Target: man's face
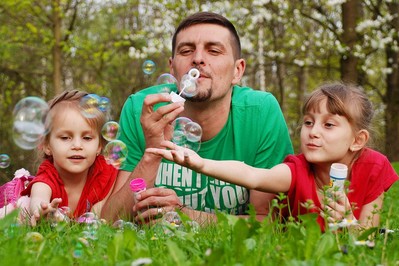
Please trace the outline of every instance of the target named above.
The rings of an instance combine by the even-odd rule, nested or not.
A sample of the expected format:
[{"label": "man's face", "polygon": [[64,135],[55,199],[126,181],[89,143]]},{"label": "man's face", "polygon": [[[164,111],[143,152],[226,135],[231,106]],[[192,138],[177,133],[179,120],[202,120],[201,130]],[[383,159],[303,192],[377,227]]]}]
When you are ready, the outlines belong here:
[{"label": "man's face", "polygon": [[242,76],[245,67],[245,63],[243,59],[235,60],[233,55],[232,38],[231,34],[228,29],[218,25],[210,24],[197,24],[180,31],[176,37],[176,46],[175,55],[170,61],[171,74],[175,76],[179,82],[184,74],[187,74],[190,69],[194,67],[200,71],[200,76],[197,80],[198,94],[191,100],[196,101],[205,101],[218,99],[223,97],[230,92],[231,86],[238,83]]}]

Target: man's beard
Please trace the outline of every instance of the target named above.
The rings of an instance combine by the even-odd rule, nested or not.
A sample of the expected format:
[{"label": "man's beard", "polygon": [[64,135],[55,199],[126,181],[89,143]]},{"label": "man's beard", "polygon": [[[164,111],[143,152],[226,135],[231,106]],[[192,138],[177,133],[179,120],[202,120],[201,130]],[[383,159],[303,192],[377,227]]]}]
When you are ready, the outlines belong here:
[{"label": "man's beard", "polygon": [[206,102],[210,99],[212,95],[212,91],[211,88],[209,88],[204,91],[199,92],[199,93],[192,97],[184,97],[187,101],[194,102]]}]

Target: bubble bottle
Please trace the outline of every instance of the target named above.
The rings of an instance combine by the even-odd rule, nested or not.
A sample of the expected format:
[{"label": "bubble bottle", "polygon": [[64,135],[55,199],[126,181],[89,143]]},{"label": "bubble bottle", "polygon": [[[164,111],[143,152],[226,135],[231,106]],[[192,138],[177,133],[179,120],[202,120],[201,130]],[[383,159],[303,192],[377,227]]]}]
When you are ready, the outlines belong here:
[{"label": "bubble bottle", "polygon": [[141,192],[145,190],[146,190],[146,184],[144,179],[140,178],[135,178],[137,179],[133,179],[130,183],[130,187],[134,195],[134,199],[136,202],[136,196]]},{"label": "bubble bottle", "polygon": [[172,102],[185,102],[185,98],[181,97],[182,94],[187,96],[188,97],[193,97],[197,92],[196,80],[200,77],[200,73],[198,69],[194,68],[193,68],[189,70],[188,74],[183,75],[182,80],[181,78],[180,86],[181,90],[179,94],[177,94],[174,92],[170,93]]},{"label": "bubble bottle", "polygon": [[344,186],[348,171],[348,167],[344,164],[340,163],[334,163],[331,165],[330,172],[330,176],[331,186],[333,187],[337,187],[338,189],[338,191],[340,191],[344,192]]}]

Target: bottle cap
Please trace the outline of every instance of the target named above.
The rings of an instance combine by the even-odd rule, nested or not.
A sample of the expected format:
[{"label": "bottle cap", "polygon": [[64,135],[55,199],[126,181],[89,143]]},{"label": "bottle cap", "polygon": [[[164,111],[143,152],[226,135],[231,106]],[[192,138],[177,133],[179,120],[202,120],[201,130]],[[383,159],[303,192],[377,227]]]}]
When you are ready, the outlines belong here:
[{"label": "bottle cap", "polygon": [[146,184],[144,179],[140,178],[135,178],[137,179],[133,179],[130,183],[130,187],[133,192],[138,192],[146,189]]},{"label": "bottle cap", "polygon": [[348,168],[345,164],[339,163],[334,163],[331,165],[330,172],[330,177],[334,179],[346,179],[348,170]]}]

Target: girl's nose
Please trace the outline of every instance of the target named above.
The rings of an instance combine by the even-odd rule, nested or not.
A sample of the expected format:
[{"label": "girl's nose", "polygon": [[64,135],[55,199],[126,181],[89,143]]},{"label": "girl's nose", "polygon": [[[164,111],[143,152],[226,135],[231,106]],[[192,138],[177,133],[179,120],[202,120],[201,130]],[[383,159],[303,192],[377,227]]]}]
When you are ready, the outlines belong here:
[{"label": "girl's nose", "polygon": [[79,140],[75,140],[72,145],[72,149],[75,150],[81,150],[83,148],[82,145],[81,141]]},{"label": "girl's nose", "polygon": [[309,136],[313,138],[318,138],[320,136],[320,132],[319,128],[315,123],[311,128],[309,132]]}]

